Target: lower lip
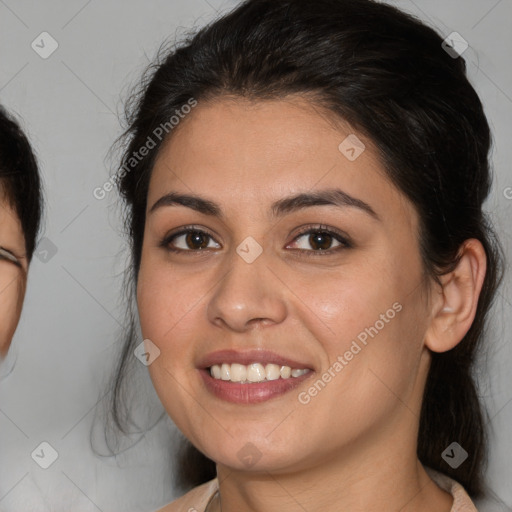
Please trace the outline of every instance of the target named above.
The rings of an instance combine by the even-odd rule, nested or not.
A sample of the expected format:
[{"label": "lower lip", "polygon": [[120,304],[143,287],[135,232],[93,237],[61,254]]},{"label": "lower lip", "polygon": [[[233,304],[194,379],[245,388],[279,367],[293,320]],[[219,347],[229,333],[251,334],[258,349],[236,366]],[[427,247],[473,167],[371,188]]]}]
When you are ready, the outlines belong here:
[{"label": "lower lip", "polygon": [[287,379],[280,378],[275,380],[252,383],[240,383],[216,379],[211,376],[208,369],[200,369],[199,371],[204,382],[207,388],[213,395],[225,401],[240,404],[251,404],[260,403],[285,394],[298,386],[305,380],[311,377],[314,372],[312,371],[298,377],[291,377]]}]

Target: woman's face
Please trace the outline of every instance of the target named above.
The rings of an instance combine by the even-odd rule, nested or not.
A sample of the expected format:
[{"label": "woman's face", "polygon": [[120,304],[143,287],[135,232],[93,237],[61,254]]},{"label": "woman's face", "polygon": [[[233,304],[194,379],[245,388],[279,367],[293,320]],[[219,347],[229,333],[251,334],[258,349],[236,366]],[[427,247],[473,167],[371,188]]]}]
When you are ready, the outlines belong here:
[{"label": "woman's face", "polygon": [[[367,147],[362,153],[350,127],[335,126],[329,116],[300,99],[255,102],[222,99],[195,107],[160,151],[151,177],[137,296],[142,332],[153,359],[148,369],[163,406],[184,434],[211,459],[233,468],[284,471],[319,464],[336,454],[369,450],[373,442],[400,435],[414,444],[420,403],[429,361],[423,342],[429,318],[418,240],[418,218],[412,206],[387,179],[370,141],[356,134]],[[263,382],[230,382],[242,378],[246,380],[270,379]],[[296,372],[287,379],[288,367],[308,372]],[[213,378],[207,368],[218,364]],[[169,194],[191,197],[174,200]]]},{"label": "woman's face", "polygon": [[22,228],[18,216],[13,210],[4,196],[0,185],[0,320],[0,357],[5,357],[20,317],[26,285],[27,261],[25,257],[25,242]]}]

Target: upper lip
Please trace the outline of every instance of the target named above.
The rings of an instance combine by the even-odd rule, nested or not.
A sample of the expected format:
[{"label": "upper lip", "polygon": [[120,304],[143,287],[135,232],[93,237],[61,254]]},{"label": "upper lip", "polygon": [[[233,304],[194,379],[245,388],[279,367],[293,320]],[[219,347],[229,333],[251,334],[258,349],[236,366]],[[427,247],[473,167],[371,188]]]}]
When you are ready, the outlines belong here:
[{"label": "upper lip", "polygon": [[271,351],[263,349],[238,350],[230,349],[226,349],[213,352],[208,354],[200,360],[198,366],[201,368],[208,368],[216,364],[229,363],[227,364],[236,363],[247,365],[258,362],[265,364],[270,363],[276,364],[282,366],[288,366],[297,369],[312,369],[310,364],[302,362],[283,356]]}]

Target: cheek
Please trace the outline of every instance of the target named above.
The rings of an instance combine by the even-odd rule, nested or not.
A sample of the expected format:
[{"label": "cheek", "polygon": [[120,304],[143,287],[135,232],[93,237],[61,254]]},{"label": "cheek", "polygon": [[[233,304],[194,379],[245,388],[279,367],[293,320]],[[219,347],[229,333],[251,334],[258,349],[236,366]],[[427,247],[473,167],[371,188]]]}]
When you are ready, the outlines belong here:
[{"label": "cheek", "polygon": [[[310,318],[309,328],[316,339],[320,340],[327,355],[330,374],[324,376],[334,384],[328,386],[332,392],[324,393],[325,399],[338,403],[348,399],[353,410],[357,410],[360,404],[377,402],[381,404],[395,392],[400,395],[407,392],[416,377],[415,371],[421,352],[423,338],[426,327],[426,311],[421,289],[418,285],[421,281],[420,266],[393,265],[382,258],[380,265],[377,261],[367,264],[359,270],[343,273],[318,281],[303,282],[304,291],[307,290],[309,312],[304,308],[302,318]],[[311,395],[317,396],[318,390],[312,390]],[[304,402],[310,398],[305,395]]]},{"label": "cheek", "polygon": [[142,334],[144,339],[150,339],[160,350],[160,354],[148,368],[154,388],[167,413],[185,436],[196,441],[201,437],[197,432],[212,431],[211,418],[214,413],[209,403],[202,400],[196,391],[201,385],[200,376],[193,364],[196,345],[201,339],[206,305],[202,300],[210,287],[207,276],[178,271],[167,264],[148,259],[142,261],[137,284],[137,301]]},{"label": "cheek", "polygon": [[390,331],[389,325],[395,321],[398,305],[393,308],[394,304],[404,299],[403,280],[390,272],[388,267],[378,261],[366,262],[363,264],[353,265],[322,276],[313,278],[296,275],[291,280],[294,284],[294,292],[300,297],[305,297],[304,304],[297,303],[302,321],[309,323],[308,327],[316,339],[320,341],[328,351],[331,359],[349,350],[352,340],[359,339],[362,343],[375,331],[374,327],[376,323],[378,332]]},{"label": "cheek", "polygon": [[[156,389],[165,405],[171,402],[160,393],[169,394],[181,382],[198,378],[193,362],[196,343],[200,341],[200,329],[204,322],[205,304],[201,299],[205,296],[208,288],[206,276],[180,269],[161,261],[161,257],[151,255],[141,261],[137,286],[137,301],[142,337],[151,340],[160,350],[160,356],[148,367]],[[177,381],[169,376],[175,376]]]},{"label": "cheek", "polygon": [[24,289],[23,280],[20,278],[18,269],[11,271],[2,268],[0,276],[0,355],[5,356],[7,352],[19,320],[22,308],[24,293]]},{"label": "cheek", "polygon": [[194,313],[194,308],[197,304],[202,294],[197,287],[199,283],[194,281],[194,277],[180,274],[162,266],[157,263],[148,262],[141,265],[137,287],[137,302],[143,336],[151,339],[158,345],[174,338],[174,334],[183,330]]}]

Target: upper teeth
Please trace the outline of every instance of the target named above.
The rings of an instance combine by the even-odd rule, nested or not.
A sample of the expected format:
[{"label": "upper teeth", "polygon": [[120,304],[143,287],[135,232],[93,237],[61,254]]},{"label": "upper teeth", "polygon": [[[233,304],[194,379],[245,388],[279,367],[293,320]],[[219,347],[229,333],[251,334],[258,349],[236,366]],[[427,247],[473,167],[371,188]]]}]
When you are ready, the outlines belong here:
[{"label": "upper teeth", "polygon": [[276,364],[267,364],[264,366],[259,363],[253,363],[249,365],[244,365],[236,363],[230,364],[224,363],[221,365],[213,365],[210,369],[210,373],[213,378],[218,379],[235,382],[259,382],[267,380],[275,380],[280,378],[287,379],[291,377],[298,377],[310,371],[309,369],[293,369],[288,366],[280,366]]}]

